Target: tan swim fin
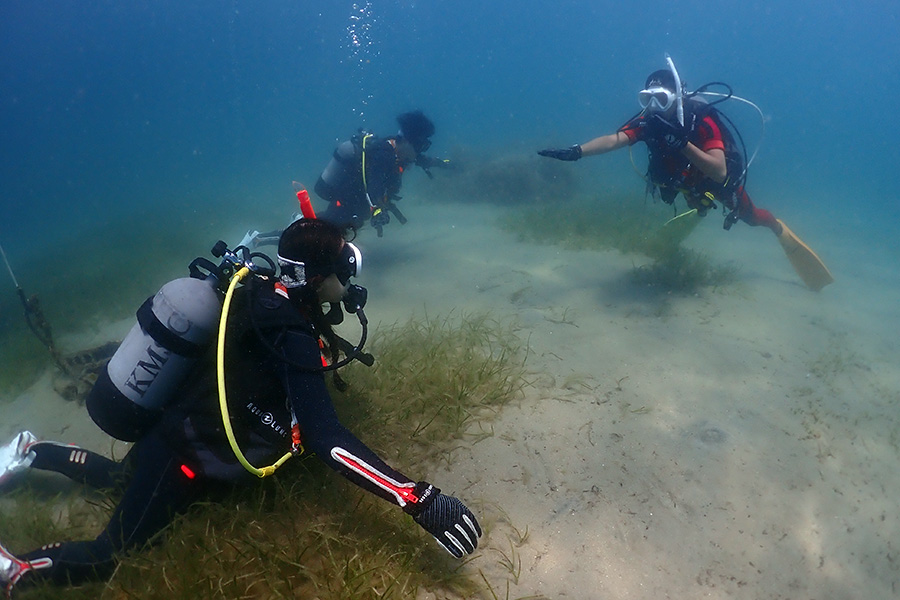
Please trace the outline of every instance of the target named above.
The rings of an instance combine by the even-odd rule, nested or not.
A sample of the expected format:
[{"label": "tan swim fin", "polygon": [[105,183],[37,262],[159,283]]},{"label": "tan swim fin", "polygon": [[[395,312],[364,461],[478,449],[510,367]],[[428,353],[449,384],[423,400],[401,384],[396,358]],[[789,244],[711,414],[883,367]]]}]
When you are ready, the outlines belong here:
[{"label": "tan swim fin", "polygon": [[814,291],[818,291],[834,281],[832,274],[818,256],[803,242],[779,219],[778,223],[782,226],[782,231],[778,238],[786,255],[797,273],[807,286]]}]

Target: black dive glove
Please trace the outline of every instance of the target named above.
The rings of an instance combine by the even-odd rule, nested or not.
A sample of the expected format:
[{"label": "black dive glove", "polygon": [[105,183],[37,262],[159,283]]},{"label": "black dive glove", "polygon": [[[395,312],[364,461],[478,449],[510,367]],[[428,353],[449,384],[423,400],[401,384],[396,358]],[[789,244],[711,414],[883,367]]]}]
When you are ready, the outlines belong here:
[{"label": "black dive glove", "polygon": [[472,553],[477,547],[478,539],[482,534],[482,530],[474,514],[457,498],[441,494],[439,489],[424,481],[417,483],[414,493],[419,500],[414,503],[407,503],[402,509],[413,517],[414,521],[428,532],[454,557],[459,558]]},{"label": "black dive glove", "polygon": [[582,156],[582,149],[580,145],[576,144],[568,148],[560,149],[545,149],[538,151],[538,155],[565,161],[578,161]]},{"label": "black dive glove", "polygon": [[652,138],[658,141],[664,146],[670,150],[675,151],[679,151],[687,145],[688,141],[688,129],[678,123],[671,123],[659,114],[655,114],[647,120],[648,132]]},{"label": "black dive glove", "polygon": [[387,210],[379,207],[374,210],[370,223],[376,229],[378,237],[383,237],[383,227],[390,222],[390,216]]},{"label": "black dive glove", "polygon": [[431,180],[434,177],[431,171],[431,168],[436,167],[447,169],[455,169],[455,165],[453,165],[449,159],[444,159],[428,156],[423,154],[419,154],[416,159],[415,164],[422,169]]},{"label": "black dive glove", "polygon": [[450,169],[455,167],[450,160],[441,158],[428,156],[424,154],[419,154],[416,159],[415,164],[420,167],[426,170],[435,167],[446,168]]}]

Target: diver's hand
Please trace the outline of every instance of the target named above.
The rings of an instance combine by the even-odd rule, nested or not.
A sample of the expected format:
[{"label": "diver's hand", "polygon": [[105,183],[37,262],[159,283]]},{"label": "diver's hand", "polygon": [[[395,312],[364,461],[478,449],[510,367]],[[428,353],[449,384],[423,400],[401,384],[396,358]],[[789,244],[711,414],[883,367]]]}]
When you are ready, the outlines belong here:
[{"label": "diver's hand", "polygon": [[688,141],[688,129],[678,123],[673,123],[667,120],[657,113],[647,120],[650,136],[659,141],[670,150],[675,151],[679,151],[687,145]]},{"label": "diver's hand", "polygon": [[415,503],[409,503],[404,507],[405,511],[413,516],[414,521],[433,536],[440,545],[456,558],[461,558],[467,554],[471,554],[477,547],[478,539],[482,534],[482,530],[474,514],[457,498],[441,494],[439,489],[424,481],[417,484],[414,493],[420,499]]},{"label": "diver's hand", "polygon": [[390,216],[387,210],[378,207],[373,212],[370,222],[373,228],[375,228],[378,233],[378,237],[383,236],[383,227],[390,222]]},{"label": "diver's hand", "polygon": [[433,162],[432,166],[449,171],[459,171],[459,165],[449,159],[439,158],[432,158]]},{"label": "diver's hand", "polygon": [[427,169],[437,167],[450,169],[456,166],[448,159],[428,156],[424,154],[419,154],[416,159],[415,164],[423,169]]},{"label": "diver's hand", "polygon": [[419,154],[415,162],[416,165],[423,169],[429,179],[433,179],[432,168],[436,167],[449,170],[456,170],[456,164],[451,162],[449,159],[444,159],[436,157],[430,157],[423,154]]},{"label": "diver's hand", "polygon": [[558,149],[545,149],[538,151],[539,155],[564,161],[578,161],[582,156],[582,149],[580,145],[576,144],[568,148]]}]

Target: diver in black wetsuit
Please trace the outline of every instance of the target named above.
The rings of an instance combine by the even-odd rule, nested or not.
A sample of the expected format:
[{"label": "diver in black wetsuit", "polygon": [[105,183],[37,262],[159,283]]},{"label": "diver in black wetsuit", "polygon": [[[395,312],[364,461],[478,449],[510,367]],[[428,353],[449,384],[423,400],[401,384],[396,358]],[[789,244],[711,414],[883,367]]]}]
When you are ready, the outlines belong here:
[{"label": "diver in black wetsuit", "polygon": [[430,168],[438,166],[449,167],[449,160],[430,157],[424,153],[430,148],[435,129],[434,124],[419,110],[401,114],[397,118],[400,132],[392,137],[382,138],[364,131],[339,145],[315,185],[315,193],[330,204],[320,217],[343,228],[359,229],[368,221],[382,235],[384,225],[390,223],[390,214],[394,215],[401,224],[407,221],[395,204],[401,187],[401,177],[405,169],[414,164],[424,169],[430,177]]},{"label": "diver in black wetsuit", "polygon": [[[278,245],[279,279],[257,279],[237,290],[228,323],[225,355],[234,438],[251,464],[269,464],[297,442],[353,483],[403,508],[450,553],[459,558],[474,551],[482,531],[473,513],[460,501],[424,481],[417,482],[391,468],[339,422],[324,381],[322,339],[327,350],[337,339],[321,306],[349,298],[349,279],[356,274],[362,257],[334,225],[321,220],[301,219],[287,227]],[[157,422],[137,441],[121,463],[75,446],[39,441],[26,431],[0,450],[0,485],[26,467],[58,472],[97,488],[123,488],[123,496],[104,531],[95,540],[55,543],[17,556],[0,546],[0,588],[9,593],[16,583],[48,579],[63,584],[108,577],[122,553],[142,546],[197,500],[215,497],[214,492],[231,485],[249,483],[256,479],[237,459],[226,438],[216,396],[215,344],[192,369],[186,384],[179,388],[175,403],[165,408]]]}]

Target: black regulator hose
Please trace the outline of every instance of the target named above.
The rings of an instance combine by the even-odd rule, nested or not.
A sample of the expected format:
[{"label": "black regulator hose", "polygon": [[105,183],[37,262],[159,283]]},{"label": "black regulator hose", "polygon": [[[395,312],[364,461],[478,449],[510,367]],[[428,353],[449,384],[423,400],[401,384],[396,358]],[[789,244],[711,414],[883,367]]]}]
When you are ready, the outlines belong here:
[{"label": "black regulator hose", "polygon": [[[355,313],[360,323],[362,330],[361,336],[357,346],[352,346],[348,341],[349,351],[345,351],[345,358],[332,364],[320,367],[311,367],[288,358],[275,347],[265,336],[256,321],[254,311],[250,309],[250,318],[253,328],[262,344],[279,360],[303,372],[323,372],[333,371],[345,366],[354,360],[358,360],[369,367],[374,363],[374,359],[370,354],[362,352],[368,333],[368,320],[361,305],[348,304],[345,299],[345,307],[348,312]],[[351,286],[351,290],[355,288],[364,291],[360,286]]]}]

